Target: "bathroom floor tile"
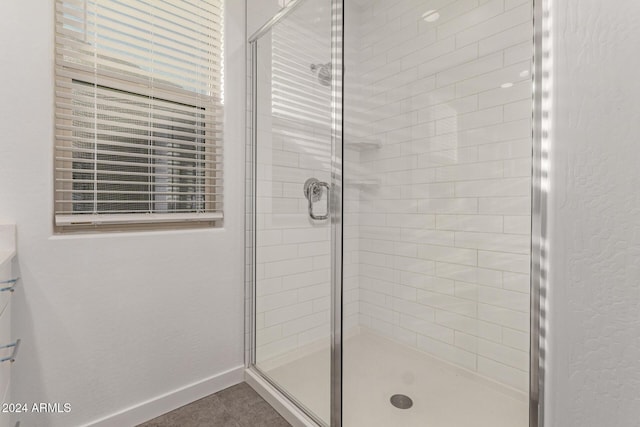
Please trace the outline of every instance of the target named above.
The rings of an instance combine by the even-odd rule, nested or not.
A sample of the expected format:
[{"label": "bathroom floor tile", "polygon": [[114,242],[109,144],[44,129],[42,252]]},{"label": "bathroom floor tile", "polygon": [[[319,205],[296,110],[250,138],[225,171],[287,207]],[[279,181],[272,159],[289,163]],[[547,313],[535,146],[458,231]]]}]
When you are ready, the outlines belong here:
[{"label": "bathroom floor tile", "polygon": [[137,427],[289,427],[290,425],[265,401],[249,386],[245,383],[241,383],[182,407],[142,424]]}]

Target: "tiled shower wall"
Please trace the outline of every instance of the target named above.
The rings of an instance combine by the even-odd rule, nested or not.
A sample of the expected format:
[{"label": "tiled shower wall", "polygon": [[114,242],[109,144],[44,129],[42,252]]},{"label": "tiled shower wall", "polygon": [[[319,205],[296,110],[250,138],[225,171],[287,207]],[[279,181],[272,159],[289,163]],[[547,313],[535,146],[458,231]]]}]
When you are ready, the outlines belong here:
[{"label": "tiled shower wall", "polygon": [[[346,40],[357,38],[359,56],[352,69],[347,68],[347,97],[357,98],[354,124],[347,121],[345,133],[368,142],[370,148],[361,152],[357,168],[361,177],[359,209],[359,324],[400,342],[520,390],[528,390],[529,275],[531,158],[531,108],[532,4],[530,0],[381,0],[364,2],[358,14],[359,28],[346,31]],[[422,17],[436,11],[440,18],[428,22]],[[350,93],[349,81],[360,82]],[[350,164],[344,166],[348,177]]]},{"label": "tiled shower wall", "polygon": [[[261,38],[258,45],[258,104],[257,189],[256,210],[257,214],[256,283],[256,340],[257,362],[261,365],[278,357],[292,355],[294,351],[329,337],[330,331],[329,303],[330,299],[330,246],[328,221],[311,221],[307,211],[307,201],[303,195],[303,185],[307,178],[315,177],[322,181],[330,181],[330,88],[320,84],[310,68],[310,64],[327,63],[330,59],[330,30],[327,17],[325,25],[311,25],[319,14],[317,10],[318,1],[310,1],[300,7],[285,20],[274,26],[272,31]],[[326,193],[316,207],[318,213],[325,211]]]},{"label": "tiled shower wall", "polygon": [[[331,161],[331,88],[321,84],[310,68],[310,64],[326,64],[330,62],[330,13],[325,0],[308,0],[259,41],[258,70],[259,79],[258,90],[257,214],[256,289],[256,352],[259,365],[271,367],[327,345],[330,332],[329,302],[330,298],[330,225],[328,221],[314,221],[309,218],[306,200],[303,195],[303,183],[311,176],[330,183]],[[349,185],[345,190],[344,283],[344,322],[346,330],[358,325],[358,246],[359,190]],[[345,151],[345,161],[355,165],[358,160],[358,152],[350,149]],[[319,214],[325,211],[325,197],[314,206]],[[355,60],[355,48],[347,52],[352,64]],[[249,183],[247,194],[253,193]]]},{"label": "tiled shower wall", "polygon": [[[531,89],[530,66],[532,29],[531,2],[510,0],[382,1],[346,2],[345,57],[345,181],[344,326],[347,331],[358,325],[523,391],[527,389],[531,123]],[[329,336],[329,227],[309,221],[301,186],[309,175],[329,181],[329,88],[322,88],[308,71],[310,63],[328,62],[328,34],[308,35],[322,27],[316,10],[287,30],[285,25],[268,45],[274,48],[274,63],[261,82],[264,115],[260,117],[261,140],[258,198],[258,360],[290,354]],[[431,23],[424,20],[423,14],[434,9],[440,17]]]}]

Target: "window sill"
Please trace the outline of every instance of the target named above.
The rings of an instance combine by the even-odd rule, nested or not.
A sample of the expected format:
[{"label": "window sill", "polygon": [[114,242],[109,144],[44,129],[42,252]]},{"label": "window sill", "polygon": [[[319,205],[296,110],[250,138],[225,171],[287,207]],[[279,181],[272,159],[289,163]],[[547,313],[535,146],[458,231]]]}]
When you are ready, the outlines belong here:
[{"label": "window sill", "polygon": [[220,212],[210,212],[212,213],[158,214],[128,214],[118,215],[100,214],[78,215],[56,215],[54,224],[58,227],[87,226],[112,225],[131,225],[154,224],[182,223],[199,222],[210,222],[222,220],[224,215]]}]

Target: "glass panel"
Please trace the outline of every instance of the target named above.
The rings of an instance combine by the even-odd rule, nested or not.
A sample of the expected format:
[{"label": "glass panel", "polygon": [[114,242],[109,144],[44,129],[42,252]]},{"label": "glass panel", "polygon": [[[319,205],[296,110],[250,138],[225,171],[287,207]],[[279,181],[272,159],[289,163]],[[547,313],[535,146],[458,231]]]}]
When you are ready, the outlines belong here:
[{"label": "glass panel", "polygon": [[[305,0],[257,41],[257,117],[256,274],[256,367],[289,396],[325,424],[329,424],[330,388],[330,308],[331,286],[330,263],[331,246],[329,221],[321,218],[328,214],[328,184],[331,179],[331,5],[325,0]],[[309,201],[304,192],[305,182],[312,204],[309,212]]]},{"label": "glass panel", "polygon": [[345,426],[459,426],[528,427],[529,303],[532,94],[531,61],[533,50],[532,2],[528,0],[385,0],[345,2],[344,179],[344,323],[343,408]]}]

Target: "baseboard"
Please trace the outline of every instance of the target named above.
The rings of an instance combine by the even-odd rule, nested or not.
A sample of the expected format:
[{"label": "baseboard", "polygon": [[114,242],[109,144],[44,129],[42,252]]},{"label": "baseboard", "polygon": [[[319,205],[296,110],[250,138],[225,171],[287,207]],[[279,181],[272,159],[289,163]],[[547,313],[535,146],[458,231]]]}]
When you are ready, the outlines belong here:
[{"label": "baseboard", "polygon": [[91,422],[84,425],[84,427],[112,427],[135,426],[197,400],[244,381],[245,366],[238,366],[203,380],[196,382],[128,408],[116,413]]}]

